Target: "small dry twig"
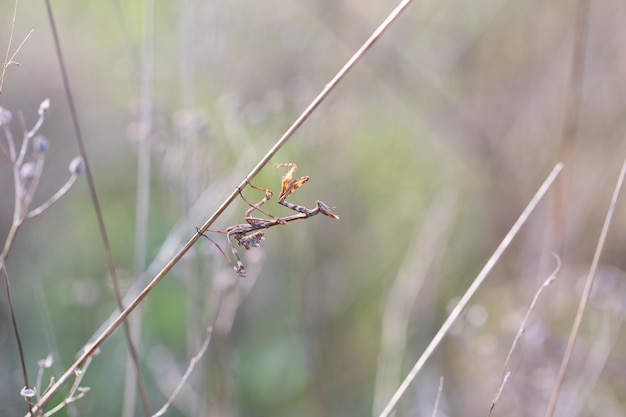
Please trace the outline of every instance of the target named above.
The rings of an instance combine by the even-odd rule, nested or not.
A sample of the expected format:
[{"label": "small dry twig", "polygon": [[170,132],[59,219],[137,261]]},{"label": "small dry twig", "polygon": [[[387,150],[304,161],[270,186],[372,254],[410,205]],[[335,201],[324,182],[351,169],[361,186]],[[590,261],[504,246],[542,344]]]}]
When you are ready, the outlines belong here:
[{"label": "small dry twig", "polygon": [[436,197],[424,216],[415,235],[414,241],[406,253],[392,285],[389,289],[383,309],[381,322],[380,343],[374,387],[372,414],[376,415],[385,405],[390,395],[392,395],[402,375],[402,366],[405,352],[411,312],[425,279],[430,270],[438,263],[445,252],[455,213],[456,198],[447,192],[443,192]]},{"label": "small dry twig", "polygon": [[554,390],[547,408],[545,416],[550,417],[554,415],[565,376],[578,334],[595,279],[595,275],[602,251],[607,238],[609,229],[615,210],[626,172],[626,159],[622,166],[605,219],[588,275],[586,279],[585,284],[573,326],[570,335],[564,356],[562,360]]},{"label": "small dry twig", "polygon": [[526,330],[527,323],[532,312],[543,290],[554,281],[561,267],[561,262],[560,258],[557,254],[553,253],[554,256],[557,261],[557,265],[554,270],[537,291],[524,317],[506,358],[504,365],[503,375],[497,392],[491,404],[488,415],[491,416],[496,403],[499,399],[504,387],[510,376],[509,365],[514,351],[518,342]]},{"label": "small dry twig", "polygon": [[12,222],[0,254],[0,266],[6,290],[8,303],[21,363],[24,380],[24,386],[20,393],[26,401],[30,411],[33,405],[31,399],[37,395],[37,389],[30,387],[27,376],[27,369],[12,298],[10,281],[6,268],[6,261],[18,232],[22,225],[28,220],[42,213],[62,197],[71,187],[75,182],[82,169],[82,162],[80,158],[75,158],[70,164],[71,177],[55,194],[39,207],[35,209],[30,208],[35,194],[42,178],[46,155],[49,145],[48,140],[40,135],[36,136],[43,124],[50,108],[50,100],[46,99],[40,105],[38,111],[39,118],[33,127],[29,131],[21,113],[19,115],[23,133],[22,141],[18,152],[18,146],[11,130],[12,113],[7,109],[0,107],[0,124],[8,146],[2,148],[3,153],[11,163],[13,174],[14,209]]},{"label": "small dry twig", "polygon": [[440,379],[437,393],[434,406],[433,407],[432,417],[436,417],[438,412],[440,399],[442,393],[443,387],[444,377],[442,376],[441,375]]},{"label": "small dry twig", "polygon": [[186,371],[180,380],[177,386],[167,401],[152,417],[159,417],[165,414],[170,406],[176,398],[191,374],[193,370],[206,351],[209,345],[213,331],[212,327],[208,327],[206,331],[206,335],[204,339],[203,343],[199,350],[197,354],[191,358],[189,365]]},{"label": "small dry twig", "polygon": [[485,265],[448,317],[404,380],[400,385],[379,416],[380,417],[389,417],[406,391],[425,363],[440,343],[451,327],[483,282],[488,274],[517,234],[532,212],[551,186],[563,167],[559,162],[553,169],[500,244],[496,249]]},{"label": "small dry twig", "polygon": [[[259,162],[207,220],[203,226],[198,229],[200,233],[205,233],[238,196],[240,191],[268,164],[273,156],[279,151],[346,75],[398,17],[405,8],[410,4],[412,0],[402,0],[398,5],[330,81]],[[189,240],[169,261],[163,268],[141,292],[123,309],[119,315],[80,356],[37,403],[33,410],[34,414],[45,407],[70,379],[74,369],[78,368],[126,319],[130,314],[182,258],[198,240],[202,236],[196,232]],[[49,0],[46,1],[49,16],[52,16]],[[53,30],[56,45],[59,49],[59,44],[56,34],[56,30]],[[63,72],[66,89],[68,84],[65,71]]]},{"label": "small dry twig", "polygon": [[31,30],[25,37],[12,55],[9,57],[10,52],[14,33],[17,11],[19,0],[16,0],[12,17],[12,21],[11,26],[5,59],[3,65],[2,71],[0,74],[0,94],[1,94],[6,72],[7,68],[11,65],[19,66],[20,64],[14,60],[15,58],[22,47],[27,40],[34,31],[35,30]]},{"label": "small dry twig", "polygon": [[[68,73],[63,56],[59,37],[51,6],[50,0],[45,0],[47,14],[51,29],[57,57],[63,82],[64,89],[70,110],[70,113],[79,150],[84,163],[85,174],[96,217],[108,267],[110,280],[112,285],[118,307],[120,311],[124,310],[123,297],[111,248],[102,212],[91,171],[88,157],[78,118],[78,113],[70,86]],[[135,345],[132,339],[130,325],[124,320],[123,327],[129,353],[135,372],[139,394],[145,416],[150,417],[150,409],[145,386],[142,375]]]}]

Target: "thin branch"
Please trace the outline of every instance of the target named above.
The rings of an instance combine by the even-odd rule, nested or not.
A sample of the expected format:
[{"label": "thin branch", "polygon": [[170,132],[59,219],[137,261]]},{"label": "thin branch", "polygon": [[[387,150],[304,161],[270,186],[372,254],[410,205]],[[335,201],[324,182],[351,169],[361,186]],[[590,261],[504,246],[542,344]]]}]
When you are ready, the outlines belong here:
[{"label": "thin branch", "polygon": [[2,73],[0,75],[0,93],[1,95],[6,70],[8,66],[10,61],[9,57],[15,26],[16,17],[19,0],[16,0],[15,3],[10,32],[9,37],[5,59],[3,65]]},{"label": "thin branch", "polygon": [[38,119],[34,126],[29,131],[27,128],[23,113],[19,111],[18,117],[23,130],[23,135],[24,135],[20,152],[16,160],[16,165],[21,166],[23,163],[31,140],[41,128],[50,109],[50,99],[48,98],[41,102],[38,109]]},{"label": "thin branch", "polygon": [[206,351],[209,345],[213,331],[211,326],[206,331],[206,335],[202,345],[197,354],[193,356],[190,362],[186,371],[179,382],[177,386],[167,401],[152,417],[159,417],[165,414],[170,406],[176,398],[185,384],[195,367]]},{"label": "thin branch", "polygon": [[[197,42],[195,36],[197,32],[198,12],[196,6],[197,0],[184,0],[179,2],[180,10],[178,21],[178,55],[177,64],[178,76],[179,104],[183,112],[188,112],[198,107],[196,78],[197,68],[195,47]],[[200,190],[198,175],[204,162],[197,157],[197,148],[199,141],[199,133],[198,126],[194,123],[192,127],[185,122],[178,126],[177,141],[185,150],[183,157],[184,170],[180,179],[180,201],[184,213],[188,213]],[[204,313],[202,307],[205,298],[200,294],[199,289],[203,285],[204,277],[198,273],[197,264],[190,262],[184,265],[180,272],[185,291],[186,323],[186,343],[188,352],[195,352],[202,343],[202,338],[199,331],[203,326],[201,319]],[[203,414],[205,398],[202,394],[187,400],[187,415],[199,415]],[[203,373],[196,373],[188,383],[194,386],[195,390],[201,393],[206,391],[206,384],[207,376]],[[193,220],[189,217],[184,217],[187,224],[187,230],[194,225]],[[215,2],[213,7],[218,7]],[[197,115],[193,114],[194,120]]]},{"label": "thin branch", "polygon": [[563,129],[558,158],[564,163],[566,167],[560,180],[555,187],[556,200],[553,210],[553,222],[555,245],[554,250],[561,253],[564,242],[564,231],[569,190],[569,184],[571,180],[571,171],[575,145],[578,132],[578,124],[580,113],[585,59],[589,14],[589,0],[579,0],[577,10],[572,49],[571,65],[565,102],[565,112],[563,122]]},{"label": "thin branch", "polygon": [[442,392],[443,388],[444,378],[445,377],[441,376],[440,379],[437,393],[434,406],[433,407],[432,417],[436,417],[438,412],[440,399]]},{"label": "thin branch", "polygon": [[[107,233],[91,170],[87,153],[84,141],[78,120],[78,115],[70,85],[67,71],[61,49],[60,42],[50,2],[50,0],[45,0],[47,13],[52,33],[57,56],[61,72],[65,93],[68,103],[79,150],[84,162],[85,172],[90,193],[99,228],[107,262],[112,285],[114,290],[116,300],[120,311],[124,311],[123,299]],[[137,378],[137,383],[144,410],[146,417],[150,415],[149,405],[145,388],[139,365],[138,356],[132,340],[130,329],[128,324],[125,320],[123,325],[129,351],[133,361]]]},{"label": "thin branch", "polygon": [[36,394],[37,398],[40,398],[40,393],[43,379],[43,375],[46,369],[50,368],[53,365],[54,361],[52,354],[49,353],[46,358],[38,360],[38,364],[39,368],[38,370],[36,382],[36,390],[37,390]]},{"label": "thin branch", "polygon": [[[599,322],[595,320],[588,326],[593,329],[593,333],[589,339],[594,341],[590,345],[585,364],[582,368],[581,374],[571,392],[576,394],[568,398],[568,404],[562,415],[576,416],[585,414],[585,411],[594,409],[592,392],[598,388],[598,383],[610,356],[619,340],[623,320],[618,317],[616,321],[616,325],[612,326],[611,320],[613,312],[609,310],[603,310]],[[606,415],[606,413],[596,412],[596,415]]]},{"label": "thin branch", "polygon": [[488,416],[491,416],[496,403],[499,399],[506,383],[511,373],[509,369],[509,365],[514,351],[517,346],[517,344],[526,330],[527,323],[532,312],[543,290],[554,281],[561,267],[561,260],[557,254],[553,253],[558,265],[537,291],[524,317],[512,344],[504,364],[504,369],[502,378],[497,392],[491,404]]},{"label": "thin branch", "polygon": [[7,140],[8,148],[6,151],[7,156],[10,162],[15,163],[17,157],[17,153],[15,145],[15,141],[9,125],[11,117],[11,113],[6,109],[2,108],[5,113],[5,117],[9,117],[9,121],[2,124],[6,139]]},{"label": "thin branch", "polygon": [[[390,14],[325,87],[322,91],[288,129],[257,165],[231,193],[200,229],[204,232],[208,229],[235,199],[239,195],[239,191],[245,187],[283,146],[344,77],[354,66],[392,23],[396,20],[402,11],[410,4],[412,0],[403,0]],[[40,408],[45,407],[70,379],[74,369],[78,368],[126,319],[130,314],[182,258],[198,240],[202,236],[198,233],[194,233],[189,240],[169,261],[153,279],[129,304],[120,314],[82,354],[75,362],[37,403],[33,410],[36,414]],[[60,46],[57,39],[55,43],[60,57]],[[52,16],[48,0],[46,0],[49,16]],[[63,72],[64,80],[68,76]],[[53,31],[56,39],[56,30]],[[68,88],[66,82],[66,94]]]},{"label": "thin branch", "polygon": [[[391,13],[325,87],[261,160],[209,218],[200,229],[203,232],[207,230],[239,195],[239,190],[243,189],[284,145],[320,104],[379,38],[383,33],[398,17],[403,10],[410,4],[412,0],[403,0]],[[35,414],[41,408],[45,407],[70,379],[76,369],[123,323],[130,314],[161,281],[199,239],[201,235],[195,232],[189,240],[172,258],[152,280],[128,305],[120,314],[80,356],[37,403],[34,409]],[[46,0],[58,54],[61,66],[64,67],[60,51],[60,45],[57,38],[52,17],[49,0]],[[67,95],[71,97],[66,71],[62,71]],[[76,120],[74,120],[75,128],[79,131]],[[71,105],[73,109],[73,100],[70,100]],[[82,147],[82,141],[78,143]]]},{"label": "thin branch", "polygon": [[296,120],[239,185],[200,229],[201,232],[205,232],[232,202],[239,195],[239,191],[243,189],[270,161],[273,156],[277,153],[323,101],[345,76],[397,18],[406,7],[410,4],[412,0],[403,0],[389,15],[383,22],[331,80]]},{"label": "thin branch", "polygon": [[[18,328],[14,307],[10,283],[6,270],[6,266],[1,254],[0,257],[0,268],[2,272],[4,282],[7,296],[7,300],[10,312],[11,318],[19,353],[25,388],[30,388],[30,384],[29,384],[25,358],[21,340]],[[31,403],[27,400],[29,411],[33,412]]]},{"label": "thin branch", "polygon": [[55,414],[67,405],[72,403],[84,397],[91,389],[87,387],[81,387],[80,383],[81,383],[86,371],[97,352],[93,352],[95,353],[87,359],[82,367],[75,369],[73,374],[75,378],[67,396],[58,404],[53,408],[44,414],[43,417],[49,417]]},{"label": "thin branch", "polygon": [[5,64],[5,68],[13,64],[14,65],[20,66],[20,64],[14,60],[21,49],[26,42],[34,32],[34,29],[31,29],[18,46],[13,54]]},{"label": "thin branch", "polygon": [[73,185],[78,178],[80,173],[73,173],[70,177],[62,187],[51,197],[44,203],[38,207],[28,212],[25,217],[25,221],[31,219],[41,214],[57,202]]},{"label": "thin branch", "polygon": [[550,417],[554,415],[564,380],[567,369],[574,347],[586,308],[587,303],[590,296],[597,268],[604,245],[606,241],[609,229],[615,210],[617,202],[623,183],[626,172],[626,159],[622,166],[606,216],[589,272],[587,277],[573,326],[570,335],[564,356],[562,360],[556,384],[547,409],[545,416]]},{"label": "thin branch", "polygon": [[441,192],[429,207],[414,235],[414,240],[406,253],[393,283],[389,289],[383,309],[380,334],[380,348],[378,356],[373,398],[372,415],[377,415],[384,407],[390,395],[392,395],[402,375],[402,365],[405,351],[411,311],[421,289],[422,285],[433,265],[437,264],[445,251],[454,217],[456,200],[449,192]]},{"label": "thin branch", "polygon": [[502,241],[495,251],[448,317],[440,329],[433,338],[422,355],[417,361],[412,369],[396,391],[386,406],[381,413],[379,417],[388,417],[393,411],[401,398],[426,362],[437,347],[470,300],[482,284],[488,274],[509,245],[550,187],[564,166],[558,163],[551,172]]},{"label": "thin branch", "polygon": [[[12,161],[10,150],[1,142],[0,143],[0,152],[6,157],[8,161]],[[11,143],[11,139],[9,135],[6,140],[10,143]],[[5,111],[3,110],[6,110],[1,107],[0,108],[0,112]],[[3,127],[6,133],[7,128]],[[2,117],[1,113],[0,117]]]},{"label": "thin branch", "polygon": [[14,31],[17,11],[19,0],[16,0],[15,3],[11,26],[5,59],[3,65],[2,73],[0,75],[0,93],[1,95],[2,88],[7,67],[8,67],[9,57],[12,42]]},{"label": "thin branch", "polygon": [[[148,225],[150,208],[151,147],[152,116],[153,108],[153,72],[154,60],[153,56],[155,0],[144,1],[144,27],[143,56],[141,61],[139,127],[137,166],[137,190],[135,220],[134,267],[135,276],[139,277],[146,269]],[[140,392],[140,397],[144,403],[144,410],[147,404],[147,396],[141,392],[142,387],[135,374],[134,364],[137,360],[129,354],[126,363],[122,412],[121,417],[133,417],[138,388]],[[140,308],[129,324],[134,341],[138,347],[141,342],[142,312]]]}]

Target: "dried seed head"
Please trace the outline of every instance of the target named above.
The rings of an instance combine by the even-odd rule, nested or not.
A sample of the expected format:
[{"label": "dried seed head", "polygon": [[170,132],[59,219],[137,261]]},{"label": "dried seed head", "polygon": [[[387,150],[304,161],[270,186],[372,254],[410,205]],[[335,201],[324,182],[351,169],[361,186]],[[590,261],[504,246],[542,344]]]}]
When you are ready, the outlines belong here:
[{"label": "dried seed head", "polygon": [[33,140],[33,151],[36,153],[44,153],[48,150],[49,146],[49,141],[42,135],[37,135]]},{"label": "dried seed head", "polygon": [[40,105],[38,111],[38,115],[41,117],[43,117],[47,115],[49,111],[50,107],[50,99],[45,99]]},{"label": "dried seed head", "polygon": [[69,166],[69,169],[71,173],[77,175],[83,172],[84,168],[84,163],[83,158],[79,156],[74,158],[71,162]]},{"label": "dried seed head", "polygon": [[31,389],[25,386],[20,391],[20,395],[25,398],[31,398],[35,396],[36,394],[36,388]]},{"label": "dried seed head", "polygon": [[0,107],[0,126],[4,126],[10,124],[10,123],[12,119],[12,113],[4,107]]},{"label": "dried seed head", "polygon": [[53,364],[53,358],[51,354],[47,354],[49,355],[45,358],[38,361],[38,366],[45,369],[50,368]]},{"label": "dried seed head", "polygon": [[36,174],[36,168],[35,163],[31,162],[26,162],[21,166],[20,171],[20,177],[21,179],[26,181],[28,180],[32,180]]}]

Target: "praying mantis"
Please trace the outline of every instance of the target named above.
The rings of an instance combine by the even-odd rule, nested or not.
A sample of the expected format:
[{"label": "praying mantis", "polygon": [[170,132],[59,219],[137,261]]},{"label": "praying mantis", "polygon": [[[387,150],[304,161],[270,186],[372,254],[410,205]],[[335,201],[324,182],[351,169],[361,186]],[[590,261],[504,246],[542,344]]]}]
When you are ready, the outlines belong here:
[{"label": "praying mantis", "polygon": [[[281,217],[276,217],[259,208],[272,198],[274,194],[270,189],[262,188],[249,183],[250,187],[264,192],[265,196],[256,204],[250,203],[243,195],[240,188],[238,193],[250,207],[245,213],[244,218],[246,223],[229,226],[224,230],[207,230],[211,232],[226,234],[227,239],[234,257],[236,266],[217,243],[196,228],[197,232],[215,244],[238,275],[243,278],[247,276],[246,269],[239,256],[235,243],[239,246],[243,246],[246,251],[252,248],[258,248],[264,239],[265,230],[278,225],[283,225],[293,221],[306,219],[319,213],[338,220],[339,216],[333,213],[330,207],[321,201],[316,200],[316,207],[312,209],[286,201],[289,196],[309,180],[310,176],[304,176],[293,179],[297,165],[293,163],[275,164],[277,168],[288,168],[287,172],[282,178],[282,187],[277,203],[297,212],[297,214]],[[254,211],[259,211],[270,218],[253,217]]]}]

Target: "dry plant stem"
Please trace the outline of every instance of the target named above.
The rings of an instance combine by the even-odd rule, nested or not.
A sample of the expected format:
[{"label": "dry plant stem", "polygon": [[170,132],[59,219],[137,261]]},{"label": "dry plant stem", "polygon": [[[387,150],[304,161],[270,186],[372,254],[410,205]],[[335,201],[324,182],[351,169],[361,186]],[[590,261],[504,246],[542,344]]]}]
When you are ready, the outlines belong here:
[{"label": "dry plant stem", "polygon": [[[139,294],[150,281],[162,270],[164,265],[178,252],[182,242],[189,236],[190,222],[188,219],[195,219],[195,223],[202,221],[206,215],[206,206],[215,200],[213,196],[223,194],[231,188],[231,184],[240,179],[231,172],[227,177],[213,182],[204,190],[186,213],[183,213],[170,229],[167,235],[161,244],[159,249],[144,272],[137,278],[126,294],[124,300],[124,305],[129,305]],[[111,323],[117,319],[119,312],[114,310],[102,322],[98,328],[94,329],[87,343],[83,344],[86,346],[96,341],[103,331],[108,328]],[[243,156],[242,159],[247,160],[248,156]],[[238,162],[239,166],[245,163]],[[203,324],[200,328],[206,328]],[[239,170],[235,167],[234,171]]]},{"label": "dry plant stem", "polygon": [[46,369],[52,366],[53,361],[53,357],[50,353],[46,358],[38,361],[39,366],[36,380],[36,384],[35,386],[37,390],[36,394],[36,398],[39,399],[41,395],[41,388],[43,379],[43,375]]},{"label": "dry plant stem", "polygon": [[566,349],[560,368],[555,387],[546,412],[546,417],[552,417],[556,409],[561,389],[564,381],[565,375],[573,350],[591,292],[597,268],[603,248],[615,210],[617,202],[623,183],[626,172],[626,159],[622,167],[604,223],[588,275],[585,284],[573,326],[570,335]]},{"label": "dry plant stem", "polygon": [[[30,184],[30,194],[22,182],[20,172],[30,140],[42,126],[45,118],[44,114],[41,113],[35,125],[29,132],[24,127],[24,135],[19,153],[17,153],[14,139],[8,126],[4,126],[4,132],[8,141],[10,158],[12,163],[14,186],[14,202],[13,219],[11,227],[6,238],[2,253],[4,261],[7,258],[14,239],[19,229],[24,222],[29,204],[37,184]],[[37,160],[37,174],[34,181],[39,181],[39,177],[41,176],[42,160]]]},{"label": "dry plant stem", "polygon": [[[38,371],[37,378],[36,387],[40,387],[42,382],[44,370],[41,366]],[[41,395],[38,388],[37,391],[37,399],[39,399]]]},{"label": "dry plant stem", "polygon": [[[2,271],[3,278],[5,283],[5,287],[7,295],[7,299],[10,311],[11,318],[14,331],[18,348],[23,375],[24,381],[24,387],[31,388],[28,380],[28,376],[24,354],[20,336],[14,311],[13,307],[12,294],[8,276],[6,270],[6,266],[1,255],[0,256],[0,268]],[[33,411],[32,410],[30,402],[26,402],[28,403],[29,411]]]},{"label": "dry plant stem", "polygon": [[28,212],[25,217],[25,221],[31,219],[43,213],[54,204],[71,188],[78,178],[79,175],[76,173],[72,173],[71,177],[67,181],[50,199],[40,206]]},{"label": "dry plant stem", "polygon": [[512,344],[504,364],[504,372],[497,392],[491,404],[488,416],[491,416],[496,403],[498,401],[506,383],[510,375],[509,365],[514,351],[518,342],[525,331],[530,315],[534,308],[543,290],[554,281],[561,267],[561,261],[557,254],[553,254],[557,261],[557,265],[555,269],[537,291],[524,317]]},{"label": "dry plant stem", "polygon": [[[4,127],[4,132],[6,136],[9,147],[9,154],[13,169],[14,189],[14,207],[13,220],[4,245],[0,259],[0,267],[5,285],[10,313],[18,348],[24,380],[24,388],[31,389],[28,381],[26,364],[13,304],[10,282],[6,269],[5,260],[8,255],[14,239],[19,229],[25,220],[26,214],[41,175],[44,159],[43,154],[39,155],[36,162],[35,173],[32,181],[28,184],[23,179],[20,172],[29,141],[40,128],[43,123],[45,116],[45,112],[42,112],[40,107],[40,116],[37,122],[31,131],[25,131],[21,149],[19,154],[16,154],[15,143],[8,124]],[[32,404],[29,398],[25,397],[29,411],[32,411]]]},{"label": "dry plant stem", "polygon": [[540,201],[551,186],[564,166],[560,163],[558,163],[541,186],[495,251],[448,317],[440,329],[433,338],[422,355],[417,361],[412,369],[396,391],[382,412],[378,417],[388,417],[393,412],[399,401],[432,353],[440,343],[444,337],[483,282],[490,271],[509,245]]},{"label": "dry plant stem", "polygon": [[[610,320],[611,313],[605,310],[600,319],[600,322],[594,321],[589,324],[589,328],[593,330],[593,335],[589,338],[593,341],[586,355],[586,361],[581,371],[580,378],[577,378],[571,392],[576,393],[568,402],[566,409],[562,410],[562,415],[570,416],[591,415],[609,415],[610,413],[595,411],[590,410],[597,410],[593,403],[595,402],[591,393],[598,387],[598,383],[607,363],[608,359],[613,351],[615,346],[619,341],[619,337],[623,321],[621,315],[617,319],[617,325],[612,328]],[[605,398],[595,400],[603,402],[607,399]]]},{"label": "dry plant stem", "polygon": [[589,8],[589,0],[579,0],[577,10],[574,32],[571,67],[565,102],[565,110],[563,124],[563,136],[561,140],[559,152],[559,160],[563,162],[566,168],[555,188],[556,195],[553,218],[555,246],[553,250],[561,253],[564,242],[564,237],[567,201],[569,192],[569,186],[575,143],[578,131],[578,121],[580,114],[580,108],[587,37]]},{"label": "dry plant stem", "polygon": [[8,151],[7,149],[9,161],[10,160],[13,164],[16,160],[17,156],[15,148],[15,144],[12,133],[8,125],[4,125],[3,128],[8,144]]},{"label": "dry plant stem", "polygon": [[17,11],[19,0],[15,0],[14,12],[13,13],[12,20],[7,49],[3,66],[2,72],[0,75],[0,93],[1,93],[5,75],[7,67],[8,67],[10,50],[11,48],[14,31]]},{"label": "dry plant stem", "polygon": [[[411,0],[403,0],[399,4],[324,88],[321,92],[303,112],[269,151],[210,217],[200,229],[200,232],[205,232],[235,199],[239,195],[239,191],[245,187],[284,145],[335,87],[377,40],[411,2]],[[41,398],[33,410],[36,414],[40,408],[45,407],[70,379],[74,369],[78,368],[87,358],[91,357],[98,347],[125,321],[128,316],[159,283],[201,237],[199,233],[194,233],[187,243],[182,247],[153,279],[104,331],[90,346],[86,348],[75,362]],[[51,24],[61,65],[63,66],[59,50],[59,44],[52,19]],[[52,18],[49,0],[46,0],[49,18]],[[66,72],[62,70],[67,92],[68,85]],[[76,118],[72,118],[77,129]],[[87,174],[89,170],[86,162],[85,166]],[[81,151],[84,146],[79,142]]]},{"label": "dry plant stem", "polygon": [[[119,282],[106,230],[91,171],[88,157],[78,120],[77,112],[69,82],[67,70],[66,70],[56,26],[53,15],[50,0],[45,0],[47,13],[52,33],[57,56],[61,72],[65,92],[68,103],[79,150],[84,162],[85,173],[94,209],[97,219],[107,261],[109,272],[117,303],[120,311],[124,310]],[[150,413],[148,400],[139,365],[137,353],[132,340],[129,326],[127,322],[124,322],[124,330],[130,355],[132,356],[137,379],[137,382],[145,416],[148,417]]]},{"label": "dry plant stem", "polygon": [[[45,157],[43,153],[35,155],[35,172],[33,178],[29,184],[25,187],[23,199],[23,206],[26,211],[30,206],[34,197],[34,195],[38,188],[42,175],[45,161]],[[24,214],[24,221],[28,218],[28,214]],[[64,187],[66,192],[69,188]],[[62,194],[57,197],[58,200],[62,195]],[[76,175],[72,175],[76,177]]]},{"label": "dry plant stem", "polygon": [[23,200],[23,188],[20,183],[19,173],[19,169],[15,163],[13,168],[14,172],[14,193],[15,191],[14,217],[10,228],[6,238],[2,253],[2,260],[0,260],[0,264],[3,265],[9,254],[14,239],[23,221],[23,215],[19,212],[23,211],[21,204]]},{"label": "dry plant stem", "polygon": [[[20,151],[19,155],[16,161],[16,165],[22,166],[25,157],[27,152],[30,141],[36,134],[41,128],[45,120],[46,113],[40,110],[41,114],[40,114],[38,119],[34,126],[29,130],[27,130],[25,121],[22,113],[20,112],[18,115],[21,124],[24,131],[24,137]],[[42,104],[47,102],[48,107],[50,103],[49,100],[45,100]]]},{"label": "dry plant stem", "polygon": [[153,95],[152,87],[153,79],[154,0],[145,1],[144,20],[145,28],[141,76],[140,99],[140,112],[139,116],[140,134],[138,143],[137,198],[135,238],[135,272],[138,276],[145,270],[149,212],[151,163],[150,157],[151,147],[150,138],[152,130]]},{"label": "dry plant stem", "polygon": [[15,25],[17,11],[19,0],[16,0],[13,14],[12,19],[11,27],[7,49],[3,66],[2,71],[0,75],[0,94],[1,94],[4,81],[7,69],[9,65],[14,64],[19,65],[14,60],[18,52],[19,52],[23,45],[33,32],[35,30],[31,30],[17,48],[11,57],[9,57],[11,47],[12,43]]},{"label": "dry plant stem", "polygon": [[246,177],[209,219],[200,229],[200,232],[205,232],[210,226],[234,200],[239,194],[239,190],[242,190],[260,171],[282,147],[328,95],[377,40],[390,25],[411,2],[411,0],[403,0],[390,14],[333,78],[327,83],[322,91],[311,103],[296,120]]},{"label": "dry plant stem", "polygon": [[210,326],[206,331],[206,335],[202,345],[200,349],[196,355],[191,359],[188,367],[185,373],[179,382],[176,388],[161,409],[160,409],[151,417],[159,417],[165,414],[170,406],[173,402],[183,387],[195,367],[206,351],[209,345],[213,331]]},{"label": "dry plant stem", "polygon": [[443,387],[444,378],[442,375],[440,378],[437,394],[433,408],[432,417],[436,417],[438,411],[440,399],[442,393]]},{"label": "dry plant stem", "polygon": [[[0,266],[4,264],[4,260],[8,255],[17,231],[13,229],[19,228],[19,216],[17,212],[20,207],[20,202],[22,199],[22,189],[19,177],[19,168],[14,164],[12,163],[14,188],[14,207],[12,224],[8,232],[1,252],[2,258],[0,261]],[[13,149],[10,145],[10,152],[13,156]],[[13,158],[11,158],[12,162]]]},{"label": "dry plant stem", "polygon": [[[196,37],[198,22],[197,0],[184,0],[179,2],[180,10],[178,22],[179,36],[178,48],[179,52],[177,61],[179,89],[179,101],[181,109],[194,109],[198,107],[196,73],[197,75],[196,50]],[[186,315],[186,342],[188,355],[193,355],[203,343],[203,337],[200,331],[205,327],[202,318],[206,316],[203,306],[205,301],[199,290],[205,281],[205,277],[198,273],[197,263],[188,262],[181,268],[180,275],[184,283]],[[183,212],[189,214],[185,219],[187,231],[193,224],[190,209],[198,198],[201,187],[197,173],[201,172],[203,163],[194,154],[200,140],[197,127],[179,129],[178,139],[186,151],[184,156],[185,162],[185,169],[181,179],[181,199]],[[190,396],[186,399],[187,415],[201,415],[205,413],[205,399],[201,396]],[[191,376],[187,383],[200,393],[206,392],[207,377],[205,373],[199,372]],[[213,8],[218,6],[213,2]],[[244,156],[238,153],[240,159]],[[209,306],[212,301],[206,301]],[[191,250],[197,251],[197,247]]]},{"label": "dry plant stem", "polygon": [[11,160],[9,150],[5,147],[3,143],[0,142],[0,152],[9,160]]},{"label": "dry plant stem", "polygon": [[[81,388],[80,385],[85,374],[87,369],[91,363],[93,357],[91,357],[85,361],[84,365],[80,368],[75,369],[74,374],[74,381],[69,391],[68,395],[64,398],[62,402],[47,412],[43,414],[43,417],[48,417],[53,415],[69,404],[74,402],[82,398],[89,390]],[[75,394],[78,390],[78,395]]]},{"label": "dry plant stem", "polygon": [[[137,188],[135,226],[134,267],[135,277],[139,277],[146,269],[148,224],[150,208],[151,144],[153,102],[153,92],[152,88],[153,78],[154,7],[154,0],[146,0],[144,4],[144,36],[142,52],[140,83],[139,135],[138,141],[137,172]],[[132,417],[135,411],[136,391],[139,388],[134,367],[135,358],[129,353],[126,362],[126,367],[121,417]],[[142,312],[140,308],[129,322],[130,333],[137,349],[141,345]]]},{"label": "dry plant stem", "polygon": [[393,283],[388,292],[382,314],[380,337],[380,350],[378,356],[373,398],[372,415],[376,415],[382,410],[389,398],[393,393],[402,375],[402,365],[405,352],[411,312],[424,281],[432,266],[438,264],[442,255],[445,251],[455,211],[455,199],[447,192],[442,192],[436,197],[421,221],[413,242],[407,251]]}]

